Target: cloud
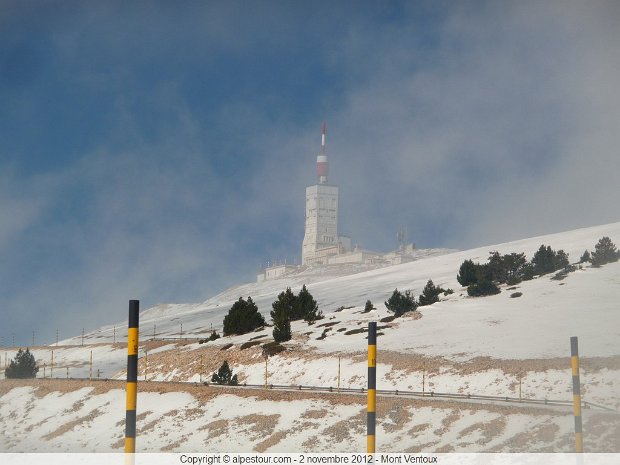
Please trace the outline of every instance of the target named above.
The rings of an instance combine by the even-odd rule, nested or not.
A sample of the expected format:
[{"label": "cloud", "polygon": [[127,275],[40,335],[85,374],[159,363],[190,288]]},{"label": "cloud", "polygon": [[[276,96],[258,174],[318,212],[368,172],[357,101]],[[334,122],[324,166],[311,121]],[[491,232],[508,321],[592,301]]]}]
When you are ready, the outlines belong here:
[{"label": "cloud", "polygon": [[[43,155],[11,171],[3,161],[0,182],[0,250],[3,260],[2,321],[28,335],[29,327],[47,326],[49,337],[58,325],[64,334],[125,318],[127,299],[138,298],[147,306],[161,302],[203,300],[225,287],[252,279],[259,264],[269,260],[299,257],[303,235],[305,186],[313,183],[322,120],[327,120],[331,181],[340,186],[341,231],[366,248],[384,250],[396,248],[396,230],[405,225],[418,247],[466,247],[619,220],[610,204],[618,193],[620,97],[616,88],[620,77],[619,37],[613,19],[618,17],[617,3],[584,4],[561,2],[501,4],[486,3],[428,6],[407,2],[352,12],[337,6],[330,15],[289,7],[246,12],[237,3],[171,11],[163,2],[144,15],[144,3],[119,18],[111,4],[58,12],[42,31],[54,53],[36,65],[42,77],[28,87],[28,113],[20,119],[44,146]],[[49,124],[52,136],[44,139],[36,129]],[[3,147],[3,157],[24,163]],[[26,138],[14,146],[29,146]],[[4,88],[15,102],[20,98]]]},{"label": "cloud", "polygon": [[355,202],[343,199],[348,208],[345,219],[368,245],[377,237],[384,248],[402,223],[406,223],[421,246],[443,245],[461,247],[511,239],[618,219],[606,202],[620,195],[618,184],[612,180],[620,165],[616,153],[620,107],[615,83],[620,76],[617,46],[619,33],[606,18],[615,7],[609,3],[586,13],[581,5],[552,3],[489,6],[474,10],[456,7],[437,28],[435,47],[407,56],[408,42],[395,40],[403,35],[390,29],[369,38],[360,31],[351,41],[354,54],[369,42],[384,53],[369,56],[365,67],[370,70],[361,84],[348,86],[347,103],[338,115],[340,144],[334,151],[343,181],[342,195],[356,198]]},{"label": "cloud", "polygon": [[[36,329],[39,339],[53,340],[57,326],[63,337],[126,318],[127,299],[139,298],[145,308],[158,303],[200,301],[233,284],[253,279],[260,264],[274,258],[282,258],[301,242],[303,231],[303,184],[299,182],[303,168],[291,154],[296,149],[297,134],[289,134],[288,142],[284,142],[267,120],[249,111],[235,110],[221,122],[242,118],[255,132],[245,133],[243,143],[209,145],[215,133],[197,120],[172,88],[155,95],[176,111],[167,128],[152,142],[136,136],[131,146],[121,150],[102,147],[58,168],[45,188],[29,189],[20,204],[13,202],[13,210],[30,203],[38,207],[10,232],[15,237],[28,227],[28,234],[13,242],[23,250],[12,249],[5,257],[6,270],[17,269],[21,272],[6,282],[6,297],[3,301],[3,321],[22,336]],[[115,127],[112,134],[119,140],[140,132],[139,115],[122,106],[122,123]],[[243,164],[246,152],[270,154]],[[218,162],[221,149],[228,157],[238,157],[229,164]],[[295,222],[299,234],[289,232]],[[36,202],[37,198],[46,199],[40,206]],[[307,162],[312,170],[312,155]],[[36,175],[29,184],[37,184]]]},{"label": "cloud", "polygon": [[17,186],[13,176],[5,172],[0,178],[0,251],[11,245],[18,235],[31,225],[36,219],[44,203],[43,199],[37,198],[30,198],[27,194],[16,195]]}]

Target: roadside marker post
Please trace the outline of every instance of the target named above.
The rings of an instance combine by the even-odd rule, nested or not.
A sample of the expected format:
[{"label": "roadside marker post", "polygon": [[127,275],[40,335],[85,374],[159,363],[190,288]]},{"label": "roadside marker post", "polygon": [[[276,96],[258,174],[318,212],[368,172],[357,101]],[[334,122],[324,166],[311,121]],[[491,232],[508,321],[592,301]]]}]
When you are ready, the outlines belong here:
[{"label": "roadside marker post", "polygon": [[580,379],[579,372],[578,338],[578,337],[570,337],[571,347],[571,360],[572,374],[573,396],[574,424],[575,422],[575,453],[583,453],[583,439],[582,428],[581,405]]},{"label": "roadside marker post", "polygon": [[126,396],[126,421],[125,444],[125,453],[135,454],[136,422],[137,394],[138,349],[139,335],[139,300],[129,300],[129,307],[128,332],[128,350],[127,373]]},{"label": "roadside marker post", "polygon": [[376,437],[376,350],[376,344],[377,322],[369,322],[368,331],[368,375],[367,428],[367,453],[375,453]]}]

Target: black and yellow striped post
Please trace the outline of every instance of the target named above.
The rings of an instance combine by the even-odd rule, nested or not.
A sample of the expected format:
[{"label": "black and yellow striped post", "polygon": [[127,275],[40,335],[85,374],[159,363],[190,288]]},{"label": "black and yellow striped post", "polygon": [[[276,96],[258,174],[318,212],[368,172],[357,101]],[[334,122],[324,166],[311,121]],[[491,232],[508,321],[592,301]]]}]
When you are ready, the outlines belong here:
[{"label": "black and yellow striped post", "polygon": [[583,441],[582,428],[581,405],[580,381],[579,370],[578,341],[578,337],[570,337],[571,347],[571,360],[572,372],[573,394],[573,404],[575,427],[575,453],[583,453]]},{"label": "black and yellow striped post", "polygon": [[125,453],[135,453],[136,421],[137,393],[138,352],[139,332],[139,300],[129,300],[129,307],[128,332],[128,350],[127,373],[126,398],[126,421],[125,444]]},{"label": "black and yellow striped post", "polygon": [[369,322],[368,331],[368,390],[367,413],[367,453],[375,453],[375,441],[376,419],[376,346],[377,322]]}]

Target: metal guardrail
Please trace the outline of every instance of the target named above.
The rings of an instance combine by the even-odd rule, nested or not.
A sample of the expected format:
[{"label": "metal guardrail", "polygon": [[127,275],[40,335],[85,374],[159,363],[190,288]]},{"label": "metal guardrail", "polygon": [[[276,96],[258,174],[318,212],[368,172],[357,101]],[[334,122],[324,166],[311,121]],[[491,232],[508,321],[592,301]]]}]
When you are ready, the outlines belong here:
[{"label": "metal guardrail", "polygon": [[585,406],[587,408],[593,407],[607,411],[615,413],[620,413],[616,410],[609,407],[604,406],[585,401],[583,401],[581,406]]},{"label": "metal guardrail", "polygon": [[[417,398],[427,398],[481,401],[526,405],[547,406],[564,406],[572,408],[573,402],[568,400],[548,399],[519,398],[507,396],[497,396],[470,394],[448,393],[427,391],[376,390],[377,395],[383,396]],[[249,389],[259,389],[291,391],[319,392],[349,394],[364,394],[368,391],[365,387],[355,388],[343,388],[320,386],[261,384],[241,384],[234,386],[205,382],[157,381],[145,381],[151,383],[186,385],[190,384],[201,386]],[[605,406],[582,400],[582,408],[588,409],[593,408],[613,413],[620,414],[618,410]],[[123,381],[109,378],[77,378],[73,377],[69,378],[36,378],[40,379],[69,380],[110,381]]]},{"label": "metal guardrail", "polygon": [[[574,402],[566,400],[548,399],[518,398],[506,396],[493,396],[487,395],[465,394],[446,393],[430,391],[431,392],[393,390],[376,390],[377,395],[388,396],[393,396],[431,398],[440,398],[460,400],[476,400],[481,401],[504,402],[516,404],[525,404],[541,406],[564,406],[572,408]],[[253,385],[243,384],[236,387],[256,389],[293,390],[315,392],[329,392],[351,394],[363,394],[368,391],[364,388],[344,388],[317,386],[289,385],[277,385],[273,384],[263,385]],[[595,408],[616,413],[620,413],[615,409],[585,401],[582,401],[582,408]],[[204,385],[213,386],[220,386],[216,384],[205,382]]]}]

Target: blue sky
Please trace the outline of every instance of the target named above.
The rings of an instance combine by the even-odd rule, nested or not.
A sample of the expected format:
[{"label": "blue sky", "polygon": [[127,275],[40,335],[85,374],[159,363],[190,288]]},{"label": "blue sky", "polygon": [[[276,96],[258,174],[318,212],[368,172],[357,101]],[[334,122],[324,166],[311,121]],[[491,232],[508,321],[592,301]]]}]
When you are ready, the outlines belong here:
[{"label": "blue sky", "polygon": [[331,181],[341,187],[340,229],[363,247],[384,251],[396,248],[396,230],[405,225],[417,246],[463,248],[620,220],[617,207],[620,134],[620,35],[618,2],[355,2],[131,2],[38,2],[4,1],[0,13],[0,330],[5,345],[15,333],[16,344],[30,343],[34,329],[38,341],[52,341],[58,327],[62,337],[125,318],[128,299],[139,298],[144,308],[158,303],[201,301],[230,285],[253,280],[261,263],[276,259],[299,259],[303,234],[305,186],[313,183],[322,121],[326,121]]}]

